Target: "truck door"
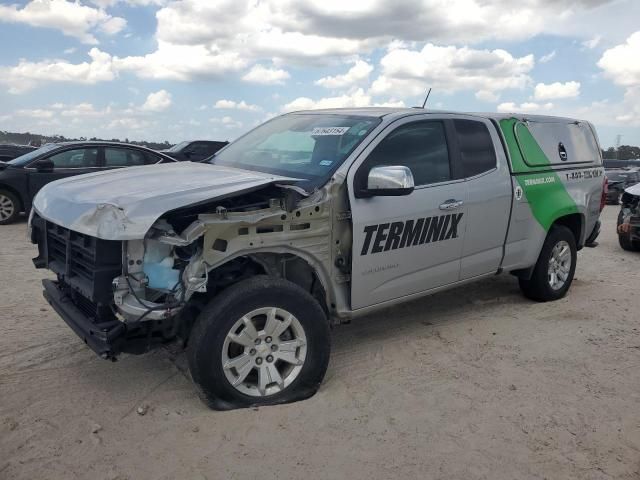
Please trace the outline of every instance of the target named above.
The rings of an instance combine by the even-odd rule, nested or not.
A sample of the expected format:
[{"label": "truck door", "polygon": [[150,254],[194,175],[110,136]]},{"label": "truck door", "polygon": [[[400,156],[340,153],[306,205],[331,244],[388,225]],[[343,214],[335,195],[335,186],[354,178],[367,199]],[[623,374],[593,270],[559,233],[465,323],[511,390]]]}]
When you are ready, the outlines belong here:
[{"label": "truck door", "polygon": [[[453,133],[449,122],[437,120],[417,120],[412,116],[394,123],[362,153],[365,160],[355,163],[348,176],[353,232],[352,282],[351,303],[354,310],[456,282],[459,278],[461,257],[466,226],[466,186],[464,180],[457,180],[457,162],[452,162],[451,148],[448,140]],[[405,166],[411,169],[415,185],[414,191],[405,196],[378,196],[366,191],[368,174],[372,167],[383,166]]]},{"label": "truck door", "polygon": [[462,173],[467,185],[467,210],[468,216],[461,263],[461,279],[467,279],[497,271],[501,264],[505,240],[510,218],[512,195],[511,178],[505,153],[496,130],[488,120],[476,118],[453,120]]}]

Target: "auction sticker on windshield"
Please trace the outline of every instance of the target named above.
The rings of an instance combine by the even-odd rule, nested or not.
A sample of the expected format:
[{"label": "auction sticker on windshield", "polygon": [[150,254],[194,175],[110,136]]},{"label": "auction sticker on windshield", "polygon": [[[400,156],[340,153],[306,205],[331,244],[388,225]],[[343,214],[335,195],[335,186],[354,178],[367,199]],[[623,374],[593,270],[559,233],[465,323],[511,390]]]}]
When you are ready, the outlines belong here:
[{"label": "auction sticker on windshield", "polygon": [[348,131],[350,127],[317,127],[312,130],[311,136],[330,136],[343,135]]}]

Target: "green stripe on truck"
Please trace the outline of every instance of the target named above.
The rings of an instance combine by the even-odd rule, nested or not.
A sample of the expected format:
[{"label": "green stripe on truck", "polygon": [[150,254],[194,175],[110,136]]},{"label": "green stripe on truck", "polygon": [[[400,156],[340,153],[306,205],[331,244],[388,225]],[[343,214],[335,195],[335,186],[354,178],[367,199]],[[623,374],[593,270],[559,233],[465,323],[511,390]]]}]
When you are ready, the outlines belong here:
[{"label": "green stripe on truck", "polygon": [[551,163],[525,124],[519,120],[513,118],[501,120],[500,125],[509,153],[512,170],[518,183],[522,187],[523,193],[536,221],[547,231],[556,219],[569,214],[578,213],[578,207],[567,191],[561,179],[555,172],[548,170],[544,172],[536,173],[540,168],[550,167]]}]

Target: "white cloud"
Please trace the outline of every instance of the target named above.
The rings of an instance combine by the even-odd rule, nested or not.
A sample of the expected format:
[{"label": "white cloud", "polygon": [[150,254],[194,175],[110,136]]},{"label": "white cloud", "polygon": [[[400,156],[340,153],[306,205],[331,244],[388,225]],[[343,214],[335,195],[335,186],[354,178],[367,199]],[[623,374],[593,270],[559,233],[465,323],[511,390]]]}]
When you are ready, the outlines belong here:
[{"label": "white cloud", "polygon": [[250,71],[245,74],[241,79],[251,83],[255,83],[267,85],[277,85],[284,84],[286,80],[290,78],[290,74],[286,71],[282,69],[272,68],[268,68],[258,64],[252,67]]},{"label": "white cloud", "polygon": [[405,102],[401,100],[390,99],[390,100],[383,102],[378,102],[373,104],[373,106],[378,107],[400,108],[405,108],[406,106]]},{"label": "white cloud", "polygon": [[120,32],[126,27],[127,23],[125,19],[120,17],[113,17],[103,22],[100,26],[100,30],[109,35],[114,35]]},{"label": "white cloud", "polygon": [[161,90],[149,94],[145,102],[141,108],[143,111],[154,112],[160,112],[166,110],[171,106],[172,102],[172,97],[170,93],[165,90]]},{"label": "white cloud", "polygon": [[114,63],[119,70],[127,70],[142,78],[163,79],[187,81],[196,78],[206,78],[219,77],[227,73],[237,71],[245,67],[247,62],[236,53],[227,51],[223,52],[216,48],[202,45],[176,45],[163,42],[159,42],[157,50],[153,53],[142,56],[132,56],[120,58],[114,56]]},{"label": "white cloud", "polygon": [[46,119],[54,117],[54,112],[50,110],[42,109],[20,109],[15,112],[15,115],[25,117],[40,119]]},{"label": "white cloud", "polygon": [[93,104],[86,102],[84,102],[73,105],[55,104],[50,107],[61,110],[59,114],[63,117],[71,117],[75,119],[98,118],[104,118],[109,115],[112,111],[111,107],[107,107],[103,110],[96,110]]},{"label": "white cloud", "polygon": [[120,131],[127,132],[131,130],[138,131],[149,128],[150,125],[152,125],[149,121],[137,118],[127,117],[120,117],[115,119],[114,119],[107,125],[107,129],[114,131]]},{"label": "white cloud", "polygon": [[596,35],[596,36],[588,40],[582,42],[582,44],[585,48],[592,49],[596,48],[601,42],[602,38],[602,36],[600,35]]},{"label": "white cloud", "polygon": [[500,95],[494,92],[486,90],[480,90],[475,93],[475,97],[479,100],[490,103],[498,101],[500,97]]},{"label": "white cloud", "polygon": [[312,32],[316,35],[334,38],[342,37],[362,40],[383,38],[410,41],[428,39],[433,42],[474,43],[494,39],[524,39],[545,32],[556,34],[564,30],[557,25],[570,22],[576,15],[603,4],[611,3],[615,0],[522,0],[515,9],[511,0],[397,0],[393,2],[385,2],[378,0],[362,0],[355,2],[328,0],[321,2],[302,2],[294,0],[273,0],[268,2],[274,17],[272,24],[283,28],[298,29],[304,32]]},{"label": "white cloud", "polygon": [[640,85],[640,30],[630,35],[624,44],[621,44],[605,51],[598,62],[598,66],[604,70],[604,75],[617,84],[623,86],[635,86]]},{"label": "white cloud", "polygon": [[374,67],[368,63],[362,60],[357,60],[354,65],[350,68],[346,74],[324,77],[314,82],[318,85],[327,88],[333,89],[346,87],[368,80],[370,73],[373,71]]},{"label": "white cloud", "polygon": [[389,50],[407,50],[425,39],[441,44],[470,44],[492,40],[521,40],[546,32],[556,34],[566,31],[563,27],[575,17],[601,4],[610,3],[615,0],[522,0],[514,10],[512,0],[398,0],[390,3],[379,0],[305,2],[286,0],[182,0],[168,3],[156,13],[157,23],[156,39],[159,45],[201,46],[236,55],[250,65],[268,60],[277,66],[297,64],[308,65],[326,64],[364,54],[388,45]]},{"label": "white cloud", "polygon": [[556,55],[556,50],[554,50],[544,55],[539,59],[540,64],[541,63],[547,63],[553,59]]},{"label": "white cloud", "polygon": [[212,123],[221,125],[228,129],[238,129],[242,127],[243,123],[229,116],[225,116],[220,118],[216,117],[211,118],[208,120]]},{"label": "white cloud", "polygon": [[604,71],[604,75],[616,84],[626,88],[623,101],[616,105],[610,106],[608,113],[615,112],[615,122],[636,126],[640,125],[640,61],[640,30],[627,37],[626,42],[605,51],[598,62],[598,66]]},{"label": "white cloud", "polygon": [[262,110],[258,105],[249,104],[244,101],[245,100],[238,102],[231,100],[222,99],[215,102],[214,108],[219,109],[234,109],[246,111],[252,111],[254,112]]},{"label": "white cloud", "polygon": [[117,74],[113,64],[113,60],[110,55],[94,47],[89,52],[90,62],[83,62],[76,65],[63,60],[47,60],[39,62],[30,62],[22,59],[15,67],[0,67],[0,84],[6,84],[9,88],[9,92],[15,94],[24,92],[43,84],[54,82],[68,82],[84,84],[94,84],[100,82],[113,80]]},{"label": "white cloud", "polygon": [[564,82],[566,83],[556,82],[550,84],[539,83],[535,86],[534,93],[534,98],[537,100],[548,100],[566,98],[575,98],[579,96],[581,84],[575,81]]},{"label": "white cloud", "polygon": [[518,58],[503,50],[478,50],[465,47],[426,45],[420,50],[397,49],[389,52],[381,59],[382,73],[372,84],[371,92],[376,95],[389,94],[403,98],[425,94],[430,87],[440,92],[450,93],[462,90],[484,91],[484,96],[507,89],[522,89],[532,82],[528,74],[534,66],[534,55],[528,55]]},{"label": "white cloud", "polygon": [[550,110],[555,106],[551,103],[540,104],[533,102],[526,102],[519,105],[513,102],[507,102],[497,105],[497,111],[505,113],[522,112],[529,112],[544,111]]},{"label": "white cloud", "polygon": [[333,97],[327,97],[316,100],[306,97],[299,97],[283,106],[280,111],[286,112],[300,110],[322,109],[333,108],[362,107],[370,106],[372,102],[372,97],[360,88],[350,94],[346,94]]},{"label": "white cloud", "polygon": [[98,27],[106,34],[116,34],[126,26],[126,20],[120,17],[113,17],[100,8],[95,8],[76,2],[64,0],[32,0],[20,9],[20,5],[0,5],[0,22],[24,23],[36,27],[44,27],[58,29],[66,35],[74,37],[87,44],[98,44],[97,38],[90,32]]}]

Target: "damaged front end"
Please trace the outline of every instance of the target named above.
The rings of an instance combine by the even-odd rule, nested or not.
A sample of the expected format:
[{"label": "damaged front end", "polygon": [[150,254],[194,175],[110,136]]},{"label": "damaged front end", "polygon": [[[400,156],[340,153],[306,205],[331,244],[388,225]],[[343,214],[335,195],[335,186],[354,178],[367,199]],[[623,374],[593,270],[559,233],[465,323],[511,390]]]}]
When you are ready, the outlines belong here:
[{"label": "damaged front end", "polygon": [[621,197],[621,208],[618,220],[618,231],[620,238],[620,242],[623,248],[633,250],[640,250],[640,184],[625,189]]},{"label": "damaged front end", "polygon": [[[128,265],[122,264],[130,244],[136,242],[105,240],[79,233],[47,221],[35,213],[31,221],[31,237],[33,242],[38,244],[39,254],[34,260],[36,268],[47,268],[56,274],[56,280],[43,279],[44,297],[79,337],[100,356],[106,359],[115,359],[120,352],[142,353],[154,345],[177,335],[175,315],[183,307],[174,297],[173,293],[141,289],[128,273]],[[116,303],[122,290],[117,288],[116,281],[126,277],[131,284],[130,294],[142,295],[137,306],[138,315],[127,315]],[[147,310],[154,315],[143,315]]]},{"label": "damaged front end", "polygon": [[142,353],[163,342],[178,337],[186,340],[195,318],[211,295],[244,278],[262,273],[293,277],[318,297],[325,297],[324,281],[313,272],[328,272],[331,268],[331,214],[326,189],[307,196],[293,186],[271,184],[262,188],[240,194],[176,209],[160,216],[142,239],[105,240],[74,231],[49,221],[35,213],[31,221],[32,241],[38,244],[39,256],[33,261],[37,268],[50,268],[57,276],[57,281],[45,280],[44,296],[75,332],[97,353],[104,358],[115,359],[119,353]]}]

